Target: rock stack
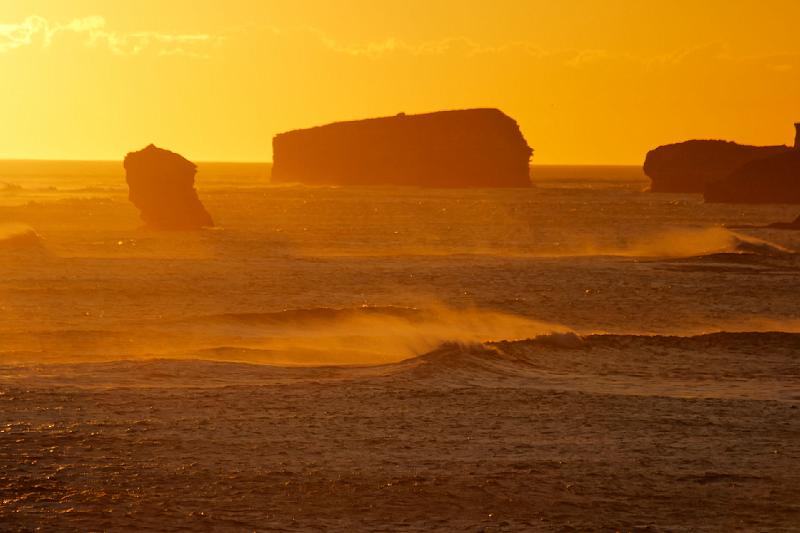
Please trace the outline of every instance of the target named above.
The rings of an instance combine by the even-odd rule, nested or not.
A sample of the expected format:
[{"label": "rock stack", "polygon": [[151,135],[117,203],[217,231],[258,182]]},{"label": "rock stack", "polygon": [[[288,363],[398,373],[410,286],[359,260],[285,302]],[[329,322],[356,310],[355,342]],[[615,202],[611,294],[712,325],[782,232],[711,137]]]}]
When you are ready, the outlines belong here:
[{"label": "rock stack", "polygon": [[317,185],[403,185],[429,187],[530,187],[529,163],[532,152],[515,121],[497,109],[468,109],[413,115],[399,114],[395,116],[336,123],[278,134],[273,140],[272,182],[293,182]]},{"label": "rock stack", "polygon": [[213,226],[213,220],[199,199],[194,186],[194,179],[197,169],[196,165],[178,154],[151,144],[140,151],[128,153],[124,160],[130,200],[140,211],[142,219],[147,227],[155,229],[176,230],[187,230]]},{"label": "rock stack", "polygon": [[661,146],[647,153],[643,169],[651,180],[651,192],[682,193],[703,193],[709,184],[726,178],[733,172],[749,162],[790,151],[787,146],[749,146],[721,140],[692,140],[679,143]]}]

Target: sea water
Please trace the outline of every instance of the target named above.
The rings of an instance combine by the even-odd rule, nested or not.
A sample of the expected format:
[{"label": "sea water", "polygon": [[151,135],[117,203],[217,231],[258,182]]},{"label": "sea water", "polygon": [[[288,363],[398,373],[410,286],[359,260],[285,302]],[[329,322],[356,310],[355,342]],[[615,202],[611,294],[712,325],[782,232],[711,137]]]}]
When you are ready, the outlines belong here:
[{"label": "sea water", "polygon": [[[534,186],[527,189],[455,189],[271,186],[267,164],[200,164],[196,188],[217,227],[195,232],[157,232],[143,228],[128,194],[119,162],[0,162],[0,380],[2,460],[6,462],[0,518],[19,527],[49,526],[75,512],[77,527],[228,527],[288,527],[294,520],[306,527],[432,529],[427,517],[442,516],[441,527],[491,526],[526,529],[541,519],[555,527],[561,520],[582,528],[682,524],[653,494],[641,501],[653,514],[615,508],[656,485],[674,497],[701,498],[706,483],[743,482],[748,488],[725,496],[742,502],[743,520],[769,525],[753,496],[773,491],[782,506],[773,525],[790,519],[797,453],[798,422],[788,414],[800,400],[800,307],[800,234],[752,227],[797,217],[796,206],[704,204],[700,195],[649,193],[640,169],[624,167],[533,167]],[[548,507],[532,488],[533,479],[552,494],[572,482],[585,492],[570,496],[586,513]],[[720,421],[763,436],[755,449],[738,435],[685,425],[699,419]],[[659,478],[661,441],[672,447],[684,482]],[[727,526],[724,501],[714,501],[690,523]],[[622,463],[646,460],[632,479],[615,473]],[[551,466],[562,459],[574,472]],[[603,519],[589,509],[607,509]]]}]

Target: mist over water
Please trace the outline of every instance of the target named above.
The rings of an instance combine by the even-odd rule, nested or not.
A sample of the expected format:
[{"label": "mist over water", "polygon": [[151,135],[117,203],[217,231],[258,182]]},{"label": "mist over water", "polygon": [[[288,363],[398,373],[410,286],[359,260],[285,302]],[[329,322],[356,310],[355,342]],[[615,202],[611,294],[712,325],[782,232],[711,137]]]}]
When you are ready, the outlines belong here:
[{"label": "mist over water", "polygon": [[14,223],[5,223],[0,225],[0,247],[5,249],[29,247],[40,243],[40,237],[33,228],[24,224]]},{"label": "mist over water", "polygon": [[[544,168],[539,186],[526,190],[300,187],[268,187],[258,166],[215,164],[200,173],[197,188],[220,227],[199,232],[156,232],[143,229],[115,166],[104,164],[14,164],[0,180],[17,184],[4,192],[0,210],[2,349],[5,362],[107,361],[156,357],[205,359],[288,365],[379,364],[421,355],[446,342],[474,343],[531,338],[553,332],[651,334],[688,334],[751,329],[796,331],[795,307],[784,284],[794,283],[800,240],[791,232],[727,230],[722,226],[787,219],[790,208],[706,205],[696,196],[645,194],[641,176],[629,170],[600,167],[593,181],[589,170]],[[41,184],[52,183],[43,200]]]},{"label": "mist over water", "polygon": [[117,164],[0,163],[0,285],[0,528],[59,530],[67,523],[80,530],[409,530],[555,530],[633,530],[654,523],[651,529],[772,530],[796,523],[800,336],[796,294],[800,294],[800,232],[727,228],[794,219],[792,206],[705,205],[699,196],[646,193],[639,168],[534,168],[535,188],[512,190],[271,186],[263,179],[263,166],[199,165],[198,193],[218,227],[193,233],[144,230]]},{"label": "mist over water", "polygon": [[759,255],[785,255],[796,253],[781,245],[716,226],[717,227],[673,229],[642,236],[628,246],[617,249],[597,249],[583,252],[587,255],[616,255],[628,257],[678,258],[704,256],[713,254],[740,253],[747,253]]}]

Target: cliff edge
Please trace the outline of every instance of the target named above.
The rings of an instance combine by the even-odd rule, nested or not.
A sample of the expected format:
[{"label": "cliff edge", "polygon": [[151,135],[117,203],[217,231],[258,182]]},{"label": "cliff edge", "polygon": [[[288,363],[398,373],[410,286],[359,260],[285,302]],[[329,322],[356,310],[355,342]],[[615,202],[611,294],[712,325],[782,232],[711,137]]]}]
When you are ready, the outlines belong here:
[{"label": "cliff edge", "polygon": [[767,203],[800,204],[800,149],[796,149],[747,163],[734,171],[725,178],[707,185],[704,197],[706,202],[744,203],[749,204]]},{"label": "cliff edge", "polygon": [[725,178],[749,162],[792,151],[788,146],[759,146],[741,145],[734,142],[719,140],[690,140],[684,142],[661,146],[648,152],[644,164],[644,172],[651,178],[651,192],[690,193],[703,193],[708,184]]},{"label": "cliff edge", "polygon": [[123,164],[129,189],[129,199],[140,211],[141,217],[147,226],[154,229],[183,230],[213,226],[213,220],[199,199],[193,184],[197,166],[179,154],[150,145],[140,151],[128,153]]},{"label": "cliff edge", "polygon": [[278,134],[273,139],[272,182],[295,182],[317,185],[406,185],[432,187],[530,187],[529,163],[532,152],[515,121],[497,109],[468,109],[413,115],[400,114],[395,116],[335,123]]}]

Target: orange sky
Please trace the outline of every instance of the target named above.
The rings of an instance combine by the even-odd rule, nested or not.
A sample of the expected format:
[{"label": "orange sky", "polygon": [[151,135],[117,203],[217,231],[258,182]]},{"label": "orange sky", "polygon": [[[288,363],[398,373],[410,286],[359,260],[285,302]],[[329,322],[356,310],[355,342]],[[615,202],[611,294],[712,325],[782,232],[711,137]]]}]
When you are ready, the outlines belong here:
[{"label": "orange sky", "polygon": [[450,0],[288,0],[138,0],[132,3],[103,0],[0,0],[0,158],[116,159],[153,141],[195,160],[270,160],[272,136],[278,132],[345,119],[468,107],[499,107],[517,120],[534,151],[534,163],[640,163],[649,147],[690,138],[723,138],[758,144],[791,143],[794,134],[792,123],[800,120],[800,0],[692,0]]}]

